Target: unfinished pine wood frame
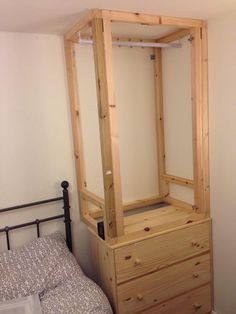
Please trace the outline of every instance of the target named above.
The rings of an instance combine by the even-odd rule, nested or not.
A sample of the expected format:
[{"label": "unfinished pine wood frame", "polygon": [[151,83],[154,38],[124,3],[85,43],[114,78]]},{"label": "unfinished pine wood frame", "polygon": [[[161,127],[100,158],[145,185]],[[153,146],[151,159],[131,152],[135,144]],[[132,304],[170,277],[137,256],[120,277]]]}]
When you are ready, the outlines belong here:
[{"label": "unfinished pine wood frame", "polygon": [[[199,220],[209,216],[208,140],[207,78],[207,45],[206,40],[207,32],[206,23],[201,20],[161,16],[138,13],[124,12],[97,9],[89,11],[70,31],[65,34],[65,45],[72,123],[78,191],[80,202],[81,217],[93,231],[97,233],[97,218],[103,216],[107,241],[116,240],[131,239],[132,235],[127,226],[128,222],[124,222],[124,211],[163,202],[187,211],[190,214],[198,214]],[[179,30],[160,38],[156,38],[154,42],[168,43],[189,35],[191,43],[192,111],[193,149],[193,163],[194,173],[193,180],[175,176],[166,172],[165,153],[162,84],[162,48],[153,48],[156,56],[155,63],[156,109],[156,123],[158,151],[159,189],[156,196],[150,199],[138,200],[128,204],[123,204],[121,189],[121,182],[119,152],[119,138],[118,134],[115,92],[112,61],[112,33],[111,26],[112,22],[124,22],[148,25],[176,26]],[[89,27],[92,28],[92,34],[96,75],[99,123],[104,187],[104,199],[90,192],[86,187],[86,180],[84,172],[83,151],[80,129],[80,121],[76,83],[76,74],[73,50],[81,31]],[[193,205],[173,198],[169,195],[169,183],[188,187],[194,189],[195,201]],[[146,38],[132,38],[121,36],[119,40],[140,41],[151,41]],[[91,215],[88,210],[88,202],[92,203],[98,207],[97,211]],[[196,218],[187,220],[192,222]]]}]

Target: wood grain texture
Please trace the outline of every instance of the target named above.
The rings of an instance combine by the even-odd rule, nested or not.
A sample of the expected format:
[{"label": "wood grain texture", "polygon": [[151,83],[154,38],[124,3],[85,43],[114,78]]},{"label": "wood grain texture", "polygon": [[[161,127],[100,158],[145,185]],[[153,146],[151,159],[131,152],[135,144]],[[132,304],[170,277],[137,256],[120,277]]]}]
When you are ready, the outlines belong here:
[{"label": "wood grain texture", "polygon": [[[131,210],[136,209],[157,204],[163,202],[163,198],[157,196],[155,197],[147,198],[124,203],[123,208],[123,212],[129,211],[133,211]],[[103,216],[103,212],[105,207],[103,199],[91,192],[83,190],[82,195],[92,203],[96,205],[102,209],[103,210],[98,209],[98,210],[93,212],[92,215],[93,218],[99,218]]]},{"label": "wood grain texture", "polygon": [[104,241],[99,238],[93,233],[91,233],[91,247],[92,251],[93,265],[96,271],[97,279],[98,284],[102,287],[103,291],[105,292],[109,299],[109,300],[114,307],[116,307],[117,298],[116,295],[116,278],[115,271],[114,254],[114,250],[108,247]]},{"label": "wood grain texture", "polygon": [[163,177],[166,173],[165,150],[164,126],[164,121],[163,98],[163,92],[162,69],[162,54],[160,48],[154,48],[155,55],[154,66],[155,84],[155,88],[156,110],[156,121],[157,139],[157,143],[158,151],[157,149],[158,161],[158,165],[159,187],[159,194],[164,200],[169,194],[169,188],[168,183]]},{"label": "wood grain texture", "polygon": [[130,216],[124,218],[124,227],[125,235],[119,238],[119,242],[125,242],[131,239],[143,237],[147,236],[148,234],[152,234],[166,230],[170,229],[200,220],[205,218],[205,213],[196,213],[191,209],[185,209],[177,207],[171,205],[165,207],[150,211]]},{"label": "wood grain texture", "polygon": [[115,11],[109,10],[96,10],[95,16],[97,17],[101,17],[109,19],[112,21],[123,22],[133,23],[147,25],[158,25],[160,24],[173,26],[190,28],[193,27],[201,27],[203,21],[198,19],[181,18],[177,17],[171,17],[155,15],[136,12]]},{"label": "wood grain texture", "polygon": [[146,14],[142,13],[134,12],[116,11],[108,10],[101,10],[102,17],[109,19],[112,21],[120,22],[124,22],[148,25],[156,25],[160,24],[160,17],[157,15]]},{"label": "wood grain texture", "polygon": [[79,111],[79,104],[77,92],[77,79],[75,62],[74,55],[74,44],[68,40],[64,40],[64,44],[66,63],[67,74],[68,86],[69,98],[71,118],[72,127],[72,131],[74,151],[76,174],[77,185],[81,217],[86,223],[85,215],[88,214],[88,205],[86,200],[82,199],[80,192],[81,192],[84,186],[86,180],[85,177],[85,172],[84,161],[82,140],[81,131],[81,127]]},{"label": "wood grain texture", "polygon": [[174,17],[160,16],[161,24],[165,25],[174,26],[182,27],[191,28],[201,27],[203,23],[203,21],[199,19],[192,19],[184,18]]},{"label": "wood grain texture", "polygon": [[145,273],[154,272],[158,270],[169,266],[175,263],[194,256],[195,255],[205,253],[210,250],[209,241],[209,221],[192,227],[175,231],[165,234],[130,245],[124,246],[115,250],[115,258],[117,282],[118,284],[123,282],[145,274]]},{"label": "wood grain texture", "polygon": [[176,176],[165,174],[164,176],[163,174],[163,179],[168,182],[171,183],[173,183],[184,186],[193,187],[194,185],[194,181],[189,179]]},{"label": "wood grain texture", "polygon": [[203,118],[202,116],[203,122],[203,142],[202,146],[203,154],[203,183],[204,197],[203,210],[210,216],[210,190],[209,167],[209,121],[208,115],[209,117],[208,96],[208,37],[207,24],[205,21],[202,28],[202,104],[203,108],[202,112]]},{"label": "wood grain texture", "polygon": [[146,309],[147,307],[156,303],[160,303],[193,289],[210,282],[210,255],[206,254],[175,265],[169,268],[164,269],[152,274],[147,275],[123,284],[117,287],[118,295],[118,304],[120,313],[125,314],[135,313]]},{"label": "wood grain texture", "polygon": [[106,237],[111,238],[123,235],[123,212],[121,186],[120,170],[119,149],[116,112],[113,74],[112,65],[112,47],[111,24],[110,20],[106,20],[95,18],[92,23],[94,47],[94,56],[96,73],[97,91],[98,107],[102,160],[105,204],[104,221],[105,219],[105,231]]},{"label": "wood grain texture", "polygon": [[144,311],[137,313],[138,314],[195,314],[205,314],[210,313],[212,308],[210,302],[211,290],[210,285],[206,285],[199,288],[193,290],[177,297],[162,303],[154,307],[148,309]]},{"label": "wood grain texture", "polygon": [[188,203],[172,197],[171,196],[167,196],[165,199],[166,202],[174,206],[184,208],[182,209],[193,210],[193,208],[195,208],[192,204]]},{"label": "wood grain texture", "polygon": [[190,30],[188,29],[183,29],[176,31],[170,34],[164,36],[157,39],[157,42],[164,43],[169,43],[180,39],[184,37],[185,37],[190,34]]},{"label": "wood grain texture", "polygon": [[194,177],[195,187],[194,191],[195,197],[195,206],[197,210],[204,212],[204,190],[203,181],[204,183],[203,174],[203,145],[202,141],[203,137],[203,114],[202,91],[202,49],[201,28],[193,28],[191,31],[192,40],[191,38],[191,67],[192,71],[191,75],[192,87],[192,113],[193,145],[193,163]]}]

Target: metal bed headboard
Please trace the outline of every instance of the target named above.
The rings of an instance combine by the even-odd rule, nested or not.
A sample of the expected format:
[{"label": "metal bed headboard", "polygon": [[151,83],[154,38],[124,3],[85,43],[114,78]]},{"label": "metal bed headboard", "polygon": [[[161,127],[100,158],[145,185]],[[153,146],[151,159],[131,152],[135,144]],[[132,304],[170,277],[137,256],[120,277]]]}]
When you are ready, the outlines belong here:
[{"label": "metal bed headboard", "polygon": [[45,204],[62,200],[63,202],[63,206],[64,214],[53,216],[48,217],[43,219],[37,219],[33,221],[11,226],[6,226],[0,229],[0,233],[5,233],[6,237],[7,247],[10,251],[10,241],[9,232],[12,230],[22,228],[33,225],[36,225],[37,237],[40,237],[40,224],[50,221],[59,219],[64,218],[65,227],[66,243],[69,249],[72,253],[72,241],[71,228],[70,209],[68,189],[69,185],[68,181],[64,181],[60,184],[63,189],[63,196],[44,200],[19,205],[11,207],[0,209],[0,213],[11,211],[24,208],[38,205]]}]

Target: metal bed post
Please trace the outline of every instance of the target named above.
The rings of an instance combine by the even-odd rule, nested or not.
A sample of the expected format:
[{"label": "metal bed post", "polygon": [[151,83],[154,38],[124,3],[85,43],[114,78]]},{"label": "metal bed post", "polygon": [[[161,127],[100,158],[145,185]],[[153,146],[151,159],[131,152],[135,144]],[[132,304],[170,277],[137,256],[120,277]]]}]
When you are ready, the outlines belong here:
[{"label": "metal bed post", "polygon": [[71,227],[70,208],[68,190],[69,184],[66,180],[61,183],[61,187],[63,188],[63,199],[64,207],[63,205],[65,221],[64,219],[65,224],[66,242],[69,249],[72,253],[72,244]]}]

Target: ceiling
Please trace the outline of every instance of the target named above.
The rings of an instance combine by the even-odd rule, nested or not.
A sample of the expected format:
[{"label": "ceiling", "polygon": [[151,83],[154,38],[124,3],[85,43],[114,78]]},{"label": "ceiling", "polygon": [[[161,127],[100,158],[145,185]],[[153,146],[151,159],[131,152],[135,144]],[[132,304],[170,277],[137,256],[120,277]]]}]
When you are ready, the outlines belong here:
[{"label": "ceiling", "polygon": [[19,32],[29,32],[55,34],[62,34],[66,31],[77,21],[79,17],[86,9],[93,8],[99,8],[139,12],[164,15],[183,17],[207,19],[219,15],[223,14],[236,9],[236,0],[148,0],[62,0],[0,0],[0,31]]}]

